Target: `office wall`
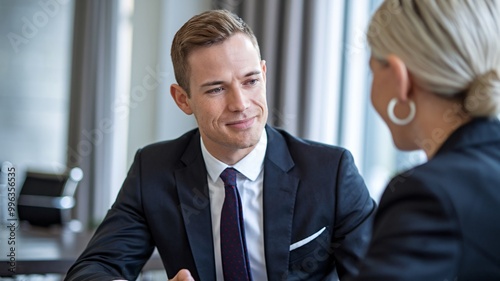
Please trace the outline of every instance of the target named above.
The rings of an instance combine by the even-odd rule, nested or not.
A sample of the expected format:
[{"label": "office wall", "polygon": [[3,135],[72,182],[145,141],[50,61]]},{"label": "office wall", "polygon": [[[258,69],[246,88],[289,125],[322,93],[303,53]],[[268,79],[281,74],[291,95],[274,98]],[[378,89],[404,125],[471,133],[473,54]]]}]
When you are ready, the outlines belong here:
[{"label": "office wall", "polygon": [[52,1],[50,5],[45,1],[20,0],[14,1],[0,0],[0,85],[0,161],[8,160],[17,165],[28,166],[35,168],[43,167],[47,169],[59,168],[65,165],[68,120],[69,86],[73,13],[73,1]]}]

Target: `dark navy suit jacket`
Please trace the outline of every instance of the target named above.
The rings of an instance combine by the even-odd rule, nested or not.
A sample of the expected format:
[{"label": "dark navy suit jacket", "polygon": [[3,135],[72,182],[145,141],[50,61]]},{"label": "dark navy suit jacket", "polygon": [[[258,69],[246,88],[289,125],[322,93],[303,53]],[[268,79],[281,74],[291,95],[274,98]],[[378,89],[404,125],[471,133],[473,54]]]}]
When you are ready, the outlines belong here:
[{"label": "dark navy suit jacket", "polygon": [[[298,139],[267,126],[268,145],[264,162],[264,241],[268,280],[333,280],[335,268],[341,277],[356,272],[355,265],[366,249],[371,226],[370,218],[375,206],[349,152],[341,148]],[[120,278],[134,280],[156,245],[170,279],[182,268],[189,269],[196,281],[215,280],[215,268],[210,206],[206,170],[201,151],[199,130],[195,129],[175,140],[150,145],[137,152],[135,159],[116,201],[100,226],[86,249],[69,271],[66,280],[109,280]],[[290,245],[307,238],[323,228],[327,228],[316,239],[290,252]]]},{"label": "dark navy suit jacket", "polygon": [[468,280],[500,280],[500,124],[498,120],[477,119],[456,130],[445,142],[434,157],[426,163],[397,176],[390,182],[381,199],[379,208],[375,217],[373,239],[360,269],[360,275],[353,280],[416,280],[457,281]]}]

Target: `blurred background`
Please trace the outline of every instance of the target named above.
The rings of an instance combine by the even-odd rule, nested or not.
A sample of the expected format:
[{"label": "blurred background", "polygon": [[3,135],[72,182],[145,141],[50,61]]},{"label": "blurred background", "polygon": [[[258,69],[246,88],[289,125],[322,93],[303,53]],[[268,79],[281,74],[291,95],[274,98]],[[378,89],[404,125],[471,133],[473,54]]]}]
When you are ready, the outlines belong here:
[{"label": "blurred background", "polygon": [[223,8],[237,13],[251,26],[259,41],[263,58],[267,61],[267,92],[269,108],[269,124],[286,129],[296,136],[345,147],[351,151],[373,197],[378,200],[387,182],[395,173],[423,161],[421,152],[402,153],[395,150],[388,130],[371,106],[369,97],[371,78],[368,65],[369,51],[366,39],[366,28],[371,15],[381,1],[375,0],[99,0],[0,0],[0,161],[9,161],[21,171],[60,172],[72,167],[80,167],[84,174],[75,195],[76,201],[72,216],[80,222],[83,228],[92,228],[100,222],[115,199],[137,149],[153,142],[175,138],[196,125],[193,117],[184,115],[175,105],[169,94],[169,85],[175,81],[170,59],[170,44],[175,33],[182,24],[192,16],[206,10]]}]

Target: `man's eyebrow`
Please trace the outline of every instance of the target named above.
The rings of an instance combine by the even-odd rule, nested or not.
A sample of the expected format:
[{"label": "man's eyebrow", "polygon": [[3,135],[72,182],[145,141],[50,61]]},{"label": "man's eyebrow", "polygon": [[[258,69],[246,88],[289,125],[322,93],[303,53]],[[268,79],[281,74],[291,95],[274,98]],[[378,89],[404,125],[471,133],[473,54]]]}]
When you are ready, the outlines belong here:
[{"label": "man's eyebrow", "polygon": [[244,77],[248,77],[250,76],[257,75],[261,74],[261,71],[255,70],[257,71],[252,71],[246,74]]},{"label": "man's eyebrow", "polygon": [[210,81],[205,83],[204,83],[200,86],[201,88],[211,86],[223,84],[223,81]]},{"label": "man's eyebrow", "polygon": [[[220,85],[224,83],[224,81],[218,80],[214,81],[210,81],[203,83],[200,87],[200,88],[207,87],[211,86]],[[249,77],[254,75],[258,75],[261,74],[261,71],[252,71],[244,75],[244,77]]]}]

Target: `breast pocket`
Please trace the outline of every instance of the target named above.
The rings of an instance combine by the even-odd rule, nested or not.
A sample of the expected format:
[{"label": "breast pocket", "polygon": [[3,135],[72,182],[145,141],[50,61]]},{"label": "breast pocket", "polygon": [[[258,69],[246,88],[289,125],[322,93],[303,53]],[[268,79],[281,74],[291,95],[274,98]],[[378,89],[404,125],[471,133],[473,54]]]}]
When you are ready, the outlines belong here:
[{"label": "breast pocket", "polygon": [[296,267],[307,267],[307,263],[312,263],[321,264],[328,260],[332,260],[333,251],[331,246],[330,248],[330,231],[329,227],[323,227],[316,232],[305,238],[293,243],[290,247],[290,265]]}]

